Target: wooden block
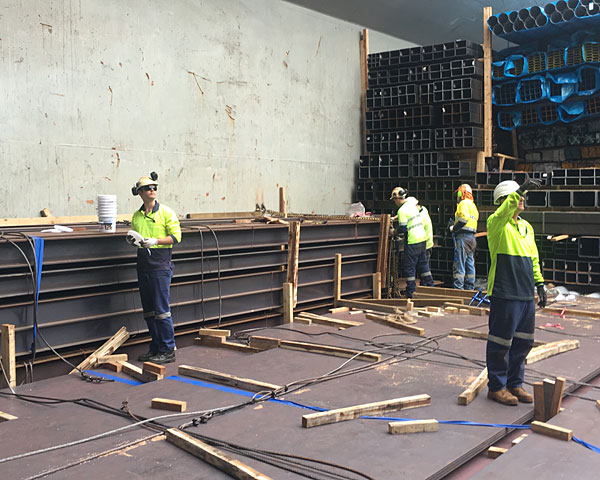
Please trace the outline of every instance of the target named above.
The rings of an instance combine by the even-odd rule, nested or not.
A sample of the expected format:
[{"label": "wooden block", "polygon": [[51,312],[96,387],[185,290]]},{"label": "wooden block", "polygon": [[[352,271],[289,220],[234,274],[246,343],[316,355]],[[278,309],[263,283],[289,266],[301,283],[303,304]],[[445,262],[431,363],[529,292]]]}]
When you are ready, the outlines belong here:
[{"label": "wooden block", "polygon": [[229,330],[223,329],[219,329],[201,328],[198,332],[199,337],[200,336],[209,336],[226,337],[230,337],[231,335],[231,331]]},{"label": "wooden block", "polygon": [[508,449],[499,447],[498,447],[493,446],[489,447],[487,452],[488,458],[492,458],[493,459],[497,458],[508,451]]},{"label": "wooden block", "polygon": [[250,337],[250,346],[259,350],[263,351],[279,347],[280,343],[280,339],[276,338],[267,337],[261,336],[254,336],[254,335]]},{"label": "wooden block", "polygon": [[419,316],[421,316],[425,317],[430,318],[434,316],[434,313],[429,311],[419,311]]},{"label": "wooden block", "polygon": [[283,284],[282,288],[283,302],[283,324],[289,324],[293,323],[294,317],[293,284],[288,282]]},{"label": "wooden block", "polygon": [[164,375],[166,372],[166,367],[152,362],[144,362],[142,366],[142,371],[145,372],[149,372],[154,373],[160,375]]},{"label": "wooden block", "polygon": [[156,397],[151,400],[151,408],[179,412],[185,412],[187,407],[187,401],[182,401],[169,399]]},{"label": "wooden block", "polygon": [[428,312],[439,313],[440,313],[441,310],[440,307],[434,306],[428,306],[427,309]]},{"label": "wooden block", "polygon": [[533,348],[527,356],[525,362],[526,365],[528,365],[561,353],[579,348],[580,344],[579,340],[570,339],[553,342],[550,342],[538,347]]},{"label": "wooden block", "polygon": [[471,312],[467,309],[460,308],[458,312],[459,314],[464,315],[470,315]]},{"label": "wooden block", "polygon": [[96,364],[101,364],[109,362],[119,362],[128,361],[128,354],[114,354],[112,355],[100,356],[95,359]]},{"label": "wooden block", "polygon": [[551,397],[550,406],[548,414],[548,419],[549,419],[558,414],[560,410],[561,406],[562,398],[563,397],[566,380],[561,377],[556,377],[553,390]]},{"label": "wooden block", "polygon": [[99,363],[99,367],[119,373],[121,372],[123,367],[121,362],[117,362],[108,361],[100,364]]},{"label": "wooden block", "polygon": [[127,362],[121,362],[123,372],[135,378],[140,381],[145,383],[160,380],[164,378],[163,375],[152,372],[144,371],[140,368],[134,365]]},{"label": "wooden block", "polygon": [[560,427],[537,421],[533,421],[531,424],[531,429],[533,432],[552,437],[553,438],[565,441],[571,441],[573,434],[572,430]]},{"label": "wooden block", "polygon": [[533,386],[534,392],[534,419],[540,421],[546,421],[545,414],[544,385],[542,382],[535,382]]},{"label": "wooden block", "polygon": [[388,433],[393,434],[406,434],[428,432],[437,432],[439,425],[438,421],[434,419],[426,419],[422,420],[406,421],[388,422]]},{"label": "wooden block", "polygon": [[413,301],[409,299],[406,303],[406,311],[412,311],[414,309],[414,305]]},{"label": "wooden block", "polygon": [[214,383],[231,386],[253,392],[271,391],[280,389],[281,386],[247,378],[239,377],[233,375],[192,366],[186,365],[180,365],[178,369],[179,374],[189,376]]},{"label": "wooden block", "polygon": [[350,310],[349,307],[337,307],[329,309],[329,312],[333,314],[338,313],[347,312]]},{"label": "wooden block", "polygon": [[514,446],[518,444],[525,439],[528,435],[529,434],[525,433],[516,438],[511,442],[512,446]]},{"label": "wooden block", "polygon": [[271,480],[271,477],[266,476],[249,466],[241,462],[230,457],[223,452],[193,437],[178,429],[173,428],[166,430],[166,440],[171,443],[206,462],[230,476],[236,479],[243,480]]},{"label": "wooden block", "polygon": [[40,212],[41,217],[51,217],[51,213],[49,209],[47,208],[43,208]]},{"label": "wooden block", "polygon": [[381,356],[382,355],[368,352],[364,352],[357,350],[320,344],[285,340],[281,340],[280,347],[283,348],[319,354],[322,354],[345,358],[353,358],[357,360],[373,362],[377,362],[381,360]]},{"label": "wooden block", "polygon": [[350,420],[358,418],[364,415],[382,415],[396,411],[430,405],[431,401],[430,396],[425,394],[393,399],[331,410],[323,412],[308,414],[302,416],[302,427],[307,428]]},{"label": "wooden block", "polygon": [[225,340],[225,338],[221,336],[202,336],[194,339],[194,343],[199,345],[206,346],[221,346]]},{"label": "wooden block", "polygon": [[487,368],[484,368],[478,376],[467,389],[460,394],[458,398],[458,404],[463,406],[469,405],[483,388],[487,385],[488,381],[488,373]]},{"label": "wooden block", "polygon": [[364,310],[356,309],[354,309],[348,312],[350,315],[354,315],[363,314],[364,312]]},{"label": "wooden block", "polygon": [[596,400],[596,406],[599,410],[600,408],[600,400]]},{"label": "wooden block", "polygon": [[18,417],[7,413],[3,412],[0,411],[0,423],[7,421],[15,420],[19,418]]},{"label": "wooden block", "polygon": [[486,316],[489,312],[489,308],[472,306],[464,305],[458,303],[452,302],[444,302],[444,307],[448,307],[448,306],[457,308],[459,314],[462,314],[461,310],[468,310],[469,313],[473,315]]},{"label": "wooden block", "polygon": [[234,219],[234,223],[237,224],[248,224],[253,222],[253,220],[251,219]]},{"label": "wooden block", "polygon": [[69,374],[77,373],[81,370],[86,370],[90,368],[98,357],[110,355],[130,337],[125,327],[123,327],[118,331],[100,347],[83,361],[74,369],[69,372]]},{"label": "wooden block", "polygon": [[484,332],[473,330],[458,328],[452,328],[450,334],[452,335],[465,337],[470,338],[478,339],[487,340],[488,334]]},{"label": "wooden block", "polygon": [[294,322],[297,323],[310,325],[312,324],[312,320],[307,318],[299,317],[294,317]]},{"label": "wooden block", "polygon": [[456,314],[458,311],[459,310],[455,307],[446,306],[445,309],[444,307],[445,312],[452,314]]}]

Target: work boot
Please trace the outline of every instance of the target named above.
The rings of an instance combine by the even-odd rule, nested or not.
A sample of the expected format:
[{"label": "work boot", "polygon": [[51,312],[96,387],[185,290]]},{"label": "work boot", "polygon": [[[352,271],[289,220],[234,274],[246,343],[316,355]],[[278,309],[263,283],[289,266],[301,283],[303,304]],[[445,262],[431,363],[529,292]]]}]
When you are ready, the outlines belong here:
[{"label": "work boot", "polygon": [[169,351],[171,352],[165,352],[159,353],[149,358],[147,361],[158,364],[162,364],[171,363],[175,361],[175,355],[174,351]]},{"label": "work boot", "polygon": [[157,355],[159,353],[157,352],[149,351],[147,352],[139,355],[137,359],[138,361],[143,362],[147,361],[152,357]]},{"label": "work boot", "polygon": [[487,396],[488,398],[502,404],[512,406],[518,406],[518,398],[512,394],[505,388],[495,392],[489,391]]},{"label": "work boot", "polygon": [[517,398],[519,402],[526,403],[533,403],[533,396],[527,392],[521,387],[517,387],[513,388],[508,388],[508,391]]}]

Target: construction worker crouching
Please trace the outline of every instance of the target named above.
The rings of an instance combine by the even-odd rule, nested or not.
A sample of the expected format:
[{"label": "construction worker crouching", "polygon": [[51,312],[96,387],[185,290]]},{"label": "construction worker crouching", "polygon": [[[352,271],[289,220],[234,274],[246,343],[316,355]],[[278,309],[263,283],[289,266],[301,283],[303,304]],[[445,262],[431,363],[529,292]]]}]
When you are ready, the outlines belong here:
[{"label": "construction worker crouching", "polygon": [[463,184],[458,187],[457,192],[458,205],[455,213],[455,223],[449,227],[454,239],[453,284],[454,288],[470,290],[474,289],[475,277],[475,262],[474,255],[477,246],[475,236],[479,213],[474,201],[471,187],[467,184]]},{"label": "construction worker crouching", "polygon": [[398,208],[397,216],[398,224],[397,233],[404,236],[404,273],[406,280],[406,297],[411,298],[416,289],[416,274],[420,273],[422,285],[429,286],[434,285],[426,254],[428,236],[426,231],[417,198],[411,197],[407,197],[407,191],[401,187],[396,187],[392,192],[391,198]]},{"label": "construction worker crouching", "polygon": [[486,360],[488,371],[488,398],[506,405],[516,405],[520,402],[531,403],[534,398],[522,388],[524,377],[524,362],[533,344],[535,324],[535,290],[537,286],[540,307],[545,307],[547,300],[533,229],[529,223],[517,215],[524,210],[524,197],[526,190],[540,187],[539,181],[527,178],[521,186],[512,180],[502,182],[496,186],[493,195],[495,204],[501,204],[487,220],[487,236],[491,260],[491,266],[488,277],[488,294],[491,299],[489,319],[489,332],[486,351]]},{"label": "construction worker crouching", "polygon": [[149,351],[139,356],[138,361],[149,361],[159,364],[171,363],[175,360],[175,344],[173,323],[170,308],[170,287],[173,269],[171,258],[173,244],[181,242],[182,237],[180,224],[174,211],[156,200],[158,183],[158,176],[154,171],[150,177],[142,176],[132,189],[132,193],[141,197],[143,204],[132,216],[132,229],[128,233],[126,239],[130,244],[138,246],[137,253],[137,270],[139,289],[144,316],[151,336]]}]

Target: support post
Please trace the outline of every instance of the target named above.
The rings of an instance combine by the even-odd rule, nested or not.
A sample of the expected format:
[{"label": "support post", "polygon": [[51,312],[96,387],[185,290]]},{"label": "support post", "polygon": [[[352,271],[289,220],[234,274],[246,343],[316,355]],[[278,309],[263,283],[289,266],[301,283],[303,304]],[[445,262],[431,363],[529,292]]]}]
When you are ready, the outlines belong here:
[{"label": "support post", "polygon": [[338,307],[339,300],[341,299],[341,287],[342,271],[341,273],[342,267],[342,254],[335,254],[334,269],[334,307]]},{"label": "support post", "polygon": [[1,359],[3,368],[7,378],[6,380],[2,374],[0,377],[0,385],[7,387],[15,387],[16,385],[15,335],[15,327],[11,324],[2,324],[1,329],[1,347],[2,357]]},{"label": "support post", "polygon": [[372,277],[373,283],[373,299],[380,300],[381,298],[381,273],[379,272],[375,272]]},{"label": "support post", "polygon": [[492,6],[483,8],[483,36],[484,42],[483,46],[484,54],[484,141],[484,154],[482,159],[478,154],[477,167],[477,172],[481,172],[485,171],[485,157],[491,157],[492,155],[492,72],[492,35],[487,23],[488,18],[492,16]]},{"label": "support post", "polygon": [[288,255],[287,278],[287,283],[292,284],[293,302],[292,306],[295,307],[297,303],[298,273],[299,254],[300,232],[300,222],[295,221],[289,223],[288,238]]},{"label": "support post", "polygon": [[361,80],[361,154],[366,155],[366,127],[365,123],[366,113],[366,91],[368,87],[368,56],[369,50],[368,29],[363,29],[360,38],[360,58]]},{"label": "support post", "polygon": [[279,187],[279,211],[282,215],[283,213],[284,218],[287,218],[286,208],[285,197],[285,188],[283,187]]},{"label": "support post", "polygon": [[387,265],[389,254],[389,233],[391,221],[391,217],[388,213],[380,216],[380,227],[378,248],[377,271],[381,274],[380,279],[382,286],[386,287],[387,269]]},{"label": "support post", "polygon": [[283,321],[286,325],[288,323],[293,323],[293,287],[291,283],[285,282],[287,283],[283,283]]}]

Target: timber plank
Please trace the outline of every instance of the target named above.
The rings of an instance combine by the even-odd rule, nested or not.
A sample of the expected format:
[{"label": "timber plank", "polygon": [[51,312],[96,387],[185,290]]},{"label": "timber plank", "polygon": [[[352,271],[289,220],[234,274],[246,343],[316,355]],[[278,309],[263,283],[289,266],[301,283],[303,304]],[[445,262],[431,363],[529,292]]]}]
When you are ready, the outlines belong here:
[{"label": "timber plank", "polygon": [[561,427],[555,426],[547,423],[536,421],[531,422],[531,429],[533,432],[552,437],[553,438],[565,441],[571,441],[573,434],[572,430]]},{"label": "timber plank", "polygon": [[142,382],[146,383],[161,380],[165,377],[163,375],[148,371],[144,371],[140,368],[134,365],[127,362],[120,362],[122,366],[122,371],[127,374],[133,377]]},{"label": "timber plank", "polygon": [[156,397],[151,400],[151,408],[155,409],[159,409],[178,412],[185,412],[187,408],[187,402],[185,401],[176,400]]},{"label": "timber plank", "polygon": [[129,338],[130,335],[127,331],[125,327],[122,327],[109,339],[100,347],[84,360],[74,369],[68,373],[71,374],[86,370],[92,367],[98,357],[110,355]]},{"label": "timber plank", "polygon": [[267,390],[272,391],[280,389],[282,386],[247,378],[239,377],[232,375],[203,368],[186,365],[181,365],[177,368],[180,375],[184,375],[219,384],[238,388],[257,393]]},{"label": "timber plank", "polygon": [[231,336],[231,331],[226,329],[225,329],[202,328],[198,330],[198,335],[201,336],[212,336],[227,337]]},{"label": "timber plank", "polygon": [[340,306],[346,306],[352,308],[365,309],[379,311],[387,313],[398,313],[403,310],[395,306],[389,305],[384,305],[376,303],[372,303],[368,301],[363,301],[338,299],[337,304]]},{"label": "timber plank", "polygon": [[548,414],[548,418],[551,418],[559,413],[561,407],[562,399],[566,382],[565,378],[560,377],[556,377],[554,384],[554,387],[551,398],[550,407]]},{"label": "timber plank", "polygon": [[[459,336],[476,339],[487,340],[488,338],[488,333],[480,331],[468,329],[458,328],[452,328],[450,334],[452,335]],[[546,345],[546,342],[538,341],[534,340],[534,346],[541,346]]]},{"label": "timber plank", "polygon": [[308,414],[302,416],[302,427],[307,428],[356,419],[364,415],[381,415],[396,411],[430,405],[431,401],[430,396],[425,394],[411,396],[393,399],[336,409],[323,412]]},{"label": "timber plank", "polygon": [[402,421],[390,422],[388,424],[388,433],[396,435],[399,434],[406,434],[428,432],[437,432],[439,429],[439,422],[434,419],[425,419],[423,420]]},{"label": "timber plank", "polygon": [[0,423],[7,421],[15,420],[19,418],[18,417],[4,412],[0,411]]},{"label": "timber plank", "polygon": [[311,319],[312,323],[324,325],[329,326],[333,326],[347,328],[355,326],[359,326],[363,324],[357,321],[343,320],[327,317],[307,312],[301,312],[296,316]]},{"label": "timber plank", "polygon": [[485,367],[478,376],[471,384],[471,385],[458,396],[458,404],[466,406],[470,404],[475,398],[482,389],[487,385],[488,381],[488,371]]},{"label": "timber plank", "polygon": [[579,340],[571,339],[552,342],[550,342],[538,347],[533,348],[527,356],[525,362],[526,365],[534,363],[550,357],[564,352],[579,348],[580,344]]},{"label": "timber plank", "polygon": [[367,313],[366,316],[367,319],[372,320],[380,324],[394,328],[413,334],[420,336],[424,336],[425,332],[423,328],[410,325],[406,324],[402,322],[384,317],[379,315]]},{"label": "timber plank", "polygon": [[238,460],[231,458],[223,452],[193,437],[178,429],[172,428],[166,431],[166,437],[167,441],[210,464],[236,479],[241,480],[271,480],[271,477],[262,474],[256,470]]},{"label": "timber plank", "polygon": [[15,326],[11,324],[2,324],[1,329],[1,360],[4,374],[0,376],[0,386],[12,387],[16,387],[16,367],[15,344]]},{"label": "timber plank", "polygon": [[340,347],[336,347],[328,345],[303,342],[286,340],[280,340],[280,347],[283,348],[320,354],[330,355],[345,358],[354,358],[355,360],[359,360],[373,362],[377,362],[381,360],[381,355],[378,354]]}]

